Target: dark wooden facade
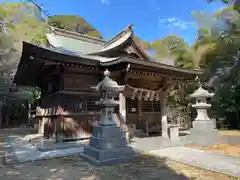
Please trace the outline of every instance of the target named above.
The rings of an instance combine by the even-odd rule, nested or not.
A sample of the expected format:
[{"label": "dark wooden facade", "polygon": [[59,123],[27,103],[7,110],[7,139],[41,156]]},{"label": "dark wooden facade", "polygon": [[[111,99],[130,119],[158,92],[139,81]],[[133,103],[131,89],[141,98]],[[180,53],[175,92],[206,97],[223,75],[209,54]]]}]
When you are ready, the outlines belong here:
[{"label": "dark wooden facade", "polygon": [[[90,87],[96,85],[103,77],[103,70],[108,69],[111,73],[111,77],[121,85],[128,85],[119,100],[125,108],[126,113],[126,117],[122,117],[120,110],[117,107],[117,124],[122,127],[126,127],[125,124],[135,124],[137,128],[140,128],[146,131],[149,127],[152,131],[159,131],[161,128],[161,112],[162,108],[161,101],[161,97],[159,100],[139,98],[139,96],[133,97],[133,91],[132,87],[140,89],[146,89],[155,91],[158,90],[159,94],[163,93],[172,85],[180,82],[193,80],[200,72],[181,69],[167,65],[156,63],[148,59],[146,54],[133,43],[133,37],[127,43],[123,43],[112,49],[111,51],[108,49],[105,56],[108,58],[115,54],[119,57],[114,60],[108,61],[99,61],[83,56],[75,56],[70,54],[59,52],[55,49],[38,47],[28,43],[24,42],[22,56],[14,81],[18,85],[37,86],[41,88],[41,106],[36,113],[39,120],[39,132],[44,134],[49,137],[54,136],[58,139],[90,138],[92,127],[96,125],[100,115],[99,107],[95,105],[95,101],[99,100],[99,94],[93,91]],[[127,46],[131,48],[131,52],[128,56],[123,51]],[[95,56],[100,56],[95,52]]]}]

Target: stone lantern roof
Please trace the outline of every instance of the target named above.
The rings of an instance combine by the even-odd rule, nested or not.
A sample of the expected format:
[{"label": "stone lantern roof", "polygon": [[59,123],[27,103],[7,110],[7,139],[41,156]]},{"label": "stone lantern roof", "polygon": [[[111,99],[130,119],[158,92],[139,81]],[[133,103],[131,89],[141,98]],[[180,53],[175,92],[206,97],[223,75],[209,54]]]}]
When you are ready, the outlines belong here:
[{"label": "stone lantern roof", "polygon": [[103,91],[112,92],[114,93],[123,91],[125,87],[125,85],[121,86],[118,85],[118,83],[110,78],[110,72],[106,69],[104,73],[104,79],[97,84],[97,86],[93,87],[92,88],[98,91]]},{"label": "stone lantern roof", "polygon": [[210,93],[201,86],[194,92],[194,93],[189,96],[192,98],[207,98],[215,96],[214,95],[214,93]]}]

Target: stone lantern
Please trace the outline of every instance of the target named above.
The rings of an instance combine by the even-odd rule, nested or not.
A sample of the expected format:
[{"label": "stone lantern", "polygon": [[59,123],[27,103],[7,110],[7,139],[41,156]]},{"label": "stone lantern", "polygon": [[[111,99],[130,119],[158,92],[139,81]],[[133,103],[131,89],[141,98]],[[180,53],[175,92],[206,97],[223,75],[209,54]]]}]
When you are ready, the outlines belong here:
[{"label": "stone lantern", "polygon": [[101,107],[101,112],[100,119],[97,126],[93,128],[93,132],[90,141],[89,145],[85,146],[84,151],[80,156],[94,164],[104,165],[117,164],[115,163],[125,162],[133,159],[137,156],[133,149],[127,145],[127,141],[125,136],[120,127],[117,126],[115,118],[117,118],[114,111],[115,107],[119,105],[119,101],[114,100],[115,97],[118,97],[119,93],[124,90],[125,86],[119,86],[116,81],[113,81],[110,77],[110,73],[107,69],[104,73],[104,79],[100,82],[96,86],[91,88],[100,93],[100,100],[95,103]]},{"label": "stone lantern", "polygon": [[203,121],[210,120],[210,118],[208,116],[207,111],[211,106],[212,105],[207,103],[207,98],[212,98],[214,95],[214,93],[210,93],[206,90],[201,87],[203,86],[200,86],[194,93],[190,95],[191,98],[195,98],[196,99],[196,103],[191,106],[197,110],[197,118],[196,116],[195,121]]},{"label": "stone lantern", "polygon": [[207,101],[208,98],[212,98],[214,95],[214,93],[210,93],[202,87],[201,83],[199,87],[193,94],[190,95],[191,98],[195,98],[196,99],[196,103],[191,106],[196,109],[197,113],[197,115],[194,121],[193,122],[193,127],[190,131],[190,140],[194,143],[202,145],[207,145],[215,143],[217,141],[218,133],[217,129],[216,128],[216,123],[213,119],[209,118],[207,111],[210,107],[211,109],[211,104],[208,104]]}]

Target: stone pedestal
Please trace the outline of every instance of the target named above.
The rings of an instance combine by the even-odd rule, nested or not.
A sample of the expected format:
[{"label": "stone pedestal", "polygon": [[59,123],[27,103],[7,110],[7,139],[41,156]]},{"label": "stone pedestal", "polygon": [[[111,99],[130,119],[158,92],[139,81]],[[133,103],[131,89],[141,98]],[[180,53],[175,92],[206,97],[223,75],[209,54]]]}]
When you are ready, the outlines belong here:
[{"label": "stone pedestal", "polygon": [[204,146],[207,146],[211,144],[215,144],[217,142],[218,136],[218,130],[214,128],[216,127],[215,122],[216,121],[210,120],[198,120],[200,121],[195,120],[194,122],[193,120],[193,127],[194,128],[190,129],[190,135],[189,137],[191,142]]},{"label": "stone pedestal", "polygon": [[127,162],[136,158],[137,154],[131,147],[127,146],[127,141],[122,132],[120,128],[114,125],[109,126],[105,126],[99,125],[100,126],[94,128],[92,137],[90,139],[90,144],[85,147],[84,151],[81,155],[83,158],[96,165],[108,165]]},{"label": "stone pedestal", "polygon": [[189,139],[192,143],[201,145],[202,146],[207,146],[213,144],[215,144],[217,142],[218,138],[218,130],[216,129],[210,129],[206,130],[196,129],[193,128],[190,130],[190,134]]}]

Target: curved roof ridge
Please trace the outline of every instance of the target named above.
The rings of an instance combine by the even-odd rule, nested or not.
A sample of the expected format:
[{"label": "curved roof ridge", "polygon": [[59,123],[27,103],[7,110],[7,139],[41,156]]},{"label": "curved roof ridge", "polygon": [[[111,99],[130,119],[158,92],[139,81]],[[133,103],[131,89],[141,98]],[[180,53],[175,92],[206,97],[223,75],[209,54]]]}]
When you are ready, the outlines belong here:
[{"label": "curved roof ridge", "polygon": [[[68,30],[63,29],[48,25],[46,25],[49,29],[50,27],[50,31],[53,33],[59,34],[58,33],[58,32],[63,33],[67,33],[65,34],[66,36],[70,35],[74,36],[79,37],[90,39],[96,41],[97,41],[102,44],[106,43],[106,41],[102,39],[95,37],[91,36],[81,33]],[[73,38],[72,36],[71,38]]]},{"label": "curved roof ridge", "polygon": [[132,36],[134,32],[133,32],[132,28],[133,24],[128,25],[124,30],[123,30],[111,39],[106,42],[105,41],[104,48],[108,48],[106,47],[110,45],[122,37],[126,34],[131,33]]}]

